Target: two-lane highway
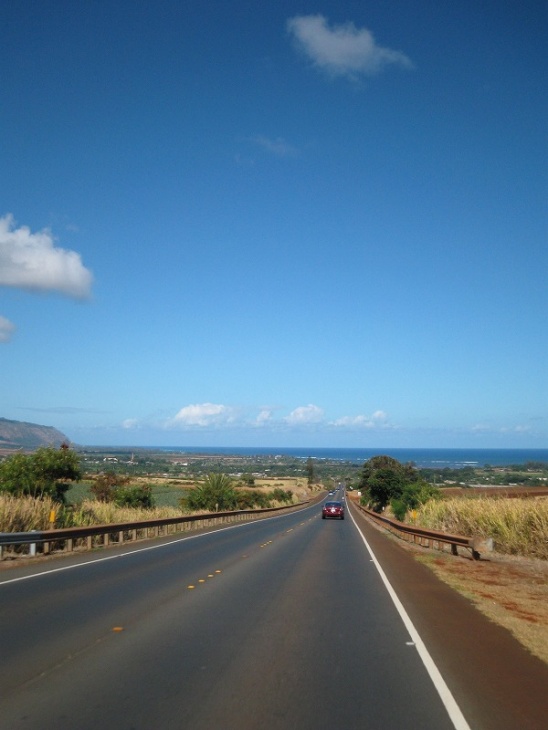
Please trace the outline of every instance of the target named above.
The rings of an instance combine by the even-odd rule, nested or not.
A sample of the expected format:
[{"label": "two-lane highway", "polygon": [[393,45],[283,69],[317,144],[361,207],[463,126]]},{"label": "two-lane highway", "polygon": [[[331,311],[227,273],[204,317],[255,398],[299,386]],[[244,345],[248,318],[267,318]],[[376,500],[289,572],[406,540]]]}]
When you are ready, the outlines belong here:
[{"label": "two-lane highway", "polygon": [[319,505],[292,514],[195,535],[36,566],[31,570],[14,569],[0,573],[0,714],[2,730],[85,730],[103,727],[138,730],[167,729],[248,729],[418,728],[444,730],[455,726],[352,520],[322,520]]}]

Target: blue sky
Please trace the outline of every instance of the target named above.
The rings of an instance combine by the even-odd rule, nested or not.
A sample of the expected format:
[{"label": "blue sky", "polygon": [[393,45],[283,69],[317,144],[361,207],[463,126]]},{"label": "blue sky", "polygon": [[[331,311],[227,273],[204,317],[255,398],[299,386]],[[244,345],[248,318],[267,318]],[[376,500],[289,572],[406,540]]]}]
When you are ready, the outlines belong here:
[{"label": "blue sky", "polygon": [[547,103],[546,5],[538,0],[465,2],[406,0],[314,2],[239,0],[88,2],[15,0],[2,6],[0,144],[0,417],[56,426],[77,443],[110,445],[428,447],[548,447]]}]

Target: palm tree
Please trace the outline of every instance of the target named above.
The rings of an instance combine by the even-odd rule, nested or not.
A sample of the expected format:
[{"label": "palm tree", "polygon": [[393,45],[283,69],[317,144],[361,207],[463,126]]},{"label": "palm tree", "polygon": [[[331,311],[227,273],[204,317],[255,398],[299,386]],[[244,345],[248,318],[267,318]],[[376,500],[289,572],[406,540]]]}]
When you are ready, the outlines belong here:
[{"label": "palm tree", "polygon": [[192,510],[221,511],[236,509],[237,501],[232,479],[228,475],[220,473],[211,473],[206,477],[202,483],[191,489],[183,499],[182,503],[185,508]]}]

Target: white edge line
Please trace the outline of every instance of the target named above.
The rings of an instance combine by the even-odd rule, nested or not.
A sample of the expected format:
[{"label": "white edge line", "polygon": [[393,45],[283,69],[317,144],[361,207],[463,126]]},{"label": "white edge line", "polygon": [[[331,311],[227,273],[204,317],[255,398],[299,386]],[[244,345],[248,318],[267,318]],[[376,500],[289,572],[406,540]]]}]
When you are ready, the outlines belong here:
[{"label": "white edge line", "polygon": [[[126,552],[97,558],[67,566],[63,566],[15,578],[0,580],[0,588],[5,585],[32,579],[74,569],[82,568],[111,560],[128,557],[143,552],[159,549],[170,546],[177,543],[210,535],[214,532],[219,532],[249,526],[262,520],[252,520],[232,525],[194,535],[190,535],[159,544],[146,546],[141,548],[131,549]],[[274,515],[270,519],[279,519],[289,515]],[[303,511],[310,508],[306,506]]]},{"label": "white edge line", "polygon": [[412,640],[415,644],[420,657],[441,699],[456,730],[471,730],[451,692],[417,631],[378,561],[365,537],[362,533],[352,513],[348,510],[352,520],[362,539],[383,582]]}]

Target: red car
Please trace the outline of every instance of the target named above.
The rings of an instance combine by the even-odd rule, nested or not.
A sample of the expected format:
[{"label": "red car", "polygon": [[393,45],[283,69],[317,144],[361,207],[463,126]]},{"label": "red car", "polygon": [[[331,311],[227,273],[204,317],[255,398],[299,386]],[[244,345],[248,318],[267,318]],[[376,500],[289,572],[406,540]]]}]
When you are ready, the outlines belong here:
[{"label": "red car", "polygon": [[344,519],[344,507],[342,503],[337,501],[329,501],[324,504],[322,511],[322,519],[330,518],[337,519]]}]

